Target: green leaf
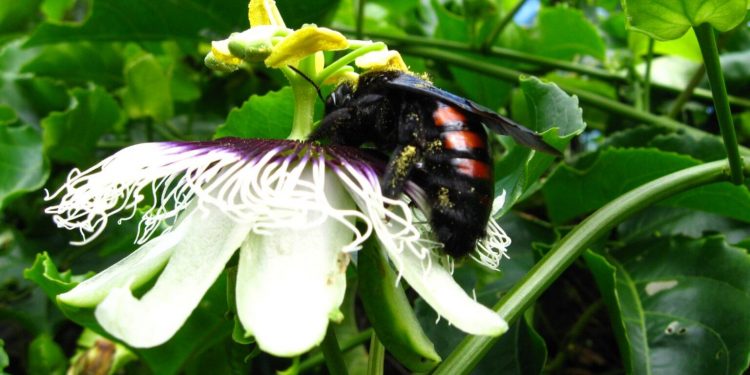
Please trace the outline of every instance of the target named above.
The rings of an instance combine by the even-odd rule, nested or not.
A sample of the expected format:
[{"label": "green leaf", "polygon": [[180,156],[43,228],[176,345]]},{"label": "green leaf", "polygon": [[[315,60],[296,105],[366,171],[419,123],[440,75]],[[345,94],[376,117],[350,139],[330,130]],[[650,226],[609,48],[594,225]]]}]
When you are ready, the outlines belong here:
[{"label": "green leaf", "polygon": [[[568,95],[553,83],[544,82],[534,77],[523,77],[520,81],[523,97],[514,97],[514,117],[522,123],[534,130],[543,134],[544,140],[557,149],[564,149],[574,136],[581,133],[585,128],[577,98]],[[499,195],[502,190],[506,192],[506,203],[498,215],[508,212],[514,203],[533,193],[540,187],[539,180],[542,175],[553,162],[554,157],[513,144],[509,146],[509,151],[501,161],[495,164],[496,175],[500,177],[496,183],[495,190]]]},{"label": "green leaf", "polygon": [[665,205],[690,208],[707,212],[715,213],[746,222],[750,222],[750,192],[747,187],[743,185],[739,186],[724,182],[699,187],[680,194],[669,199],[663,202]]},{"label": "green leaf", "polygon": [[48,22],[42,24],[37,28],[28,41],[28,45],[35,45],[79,41],[144,41],[186,39],[201,40],[203,33],[218,35],[227,35],[232,31],[248,27],[247,12],[247,1],[233,0],[212,0],[200,1],[186,0],[164,1],[132,0],[96,0],[85,22],[79,25],[60,24]]},{"label": "green leaf", "polygon": [[206,351],[216,347],[220,350],[224,348],[225,343],[230,340],[233,324],[232,319],[227,319],[227,279],[224,273],[218,278],[214,284],[207,292],[200,304],[192,313],[190,317],[175,335],[166,343],[154,348],[135,350],[139,356],[148,366],[153,374],[162,374],[167,375],[180,373],[193,358]]},{"label": "green leaf", "polygon": [[81,281],[87,277],[83,276],[73,276],[72,272],[68,271],[62,273],[58,271],[57,267],[47,253],[43,252],[38,254],[32,266],[24,271],[24,277],[36,283],[45,293],[48,297],[54,301],[57,295],[64,293],[70,290]]},{"label": "green leaf", "polygon": [[[4,321],[3,326],[11,330],[20,329],[28,333],[32,336],[45,332],[52,332],[53,328],[62,322],[61,316],[51,309],[46,295],[32,283],[24,278],[25,269],[34,261],[34,250],[27,244],[33,237],[24,237],[18,231],[5,227],[0,234],[0,298],[3,302],[0,306],[0,320]],[[5,217],[13,217],[12,214],[6,214]],[[33,212],[38,215],[38,211]]]},{"label": "green leaf", "polygon": [[29,375],[65,375],[67,367],[67,359],[59,345],[47,334],[42,334],[34,339],[29,346]]},{"label": "green leaf", "polygon": [[63,109],[69,104],[69,100],[66,89],[63,84],[52,79],[36,77],[30,74],[21,72],[23,65],[30,61],[38,54],[38,50],[22,48],[22,40],[16,40],[0,47],[0,99],[0,105],[7,105],[15,111],[22,122],[34,125],[38,124],[40,119],[46,116],[49,112]]},{"label": "green leaf", "polygon": [[[550,177],[542,190],[546,201],[550,218],[557,223],[562,223],[599,208],[611,200],[644,183],[673,172],[699,164],[696,160],[687,156],[650,149],[609,149],[601,152],[591,164],[577,168],[565,165],[560,166]],[[726,183],[717,183],[690,190],[665,201],[661,204],[677,207],[685,207],[719,214],[750,223],[750,194],[747,188]]]},{"label": "green leaf", "polygon": [[23,1],[4,1],[0,3],[0,34],[21,31],[27,28],[35,16],[39,5],[39,0],[25,0]]},{"label": "green leaf", "polygon": [[49,20],[56,21],[62,21],[65,15],[75,4],[77,0],[45,0],[42,2],[41,9],[42,11]]},{"label": "green leaf", "polygon": [[[587,91],[600,96],[614,100],[618,100],[616,89],[610,84],[599,80],[587,79],[584,77],[555,73],[551,73],[544,76],[543,79],[568,88],[576,88]],[[582,113],[584,121],[588,128],[603,129],[607,129],[608,125],[612,123],[610,112],[590,106]]]},{"label": "green leaf", "polygon": [[178,61],[173,61],[170,67],[170,90],[172,98],[175,102],[191,102],[200,98],[202,93],[201,88],[198,84],[200,77],[196,72],[190,69],[184,64]]},{"label": "green leaf", "polygon": [[18,118],[15,112],[10,106],[0,104],[0,126],[7,126],[12,125],[18,122]]},{"label": "green leaf", "polygon": [[270,92],[261,96],[253,95],[239,108],[233,109],[229,114],[225,123],[217,128],[214,138],[231,137],[251,138],[280,139],[286,138],[290,133],[293,119],[294,105],[293,93],[291,87],[285,87],[278,91]]},{"label": "green leaf", "polygon": [[623,0],[623,6],[629,20],[632,29],[646,34],[658,40],[670,40],[679,38],[691,28],[706,23],[710,24],[719,31],[726,32],[744,21],[748,6],[748,0]]},{"label": "green leaf", "polygon": [[653,149],[610,149],[601,152],[595,162],[590,166],[584,169],[579,169],[566,165],[562,165],[551,175],[542,191],[548,206],[548,213],[553,221],[559,223],[565,222],[582,214],[593,211],[618,196],[644,183],[678,170],[697,165],[696,161],[691,158],[675,154],[661,152]]},{"label": "green leaf", "polygon": [[339,5],[340,0],[308,0],[304,1],[281,1],[277,2],[277,6],[282,16],[287,27],[292,28],[298,28],[305,24],[314,23],[320,25],[328,24]]},{"label": "green leaf", "polygon": [[123,57],[120,49],[111,44],[101,43],[94,44],[85,42],[79,43],[64,43],[47,46],[41,49],[39,54],[22,68],[21,73],[32,73],[38,77],[48,77],[81,86],[89,82],[93,82],[111,89],[123,85]]},{"label": "green leaf", "polygon": [[580,10],[566,7],[556,7],[552,8],[543,8],[539,13],[538,26],[538,35],[533,48],[537,54],[548,57],[563,60],[572,60],[577,57],[590,56],[601,61],[605,60],[606,47],[597,30],[591,22],[586,19]]},{"label": "green leaf", "polygon": [[123,121],[124,117],[116,101],[103,88],[96,87],[89,89],[76,88],[70,91],[73,101],[69,109],[63,112],[53,113],[42,121],[44,148],[48,155],[54,160],[72,163],[81,166],[89,164],[93,161],[97,142],[101,136]]},{"label": "green leaf", "polygon": [[[502,106],[507,100],[512,87],[507,81],[481,74],[469,69],[449,66],[450,71],[455,77],[455,82],[460,89],[464,91],[467,97],[492,109]],[[437,38],[461,42],[466,42],[470,37],[466,19],[448,11],[444,5],[439,4],[437,0],[433,0],[432,3],[436,12],[438,24],[435,33]],[[506,60],[482,56],[483,60],[502,66],[509,66]],[[462,54],[468,56],[477,56],[469,54]]]},{"label": "green leaf", "polygon": [[608,138],[605,139],[601,145],[601,149],[612,148],[645,148],[649,146],[651,141],[657,136],[669,134],[668,130],[656,127],[645,125],[637,125],[639,126],[630,127],[610,134]]},{"label": "green leaf", "polygon": [[721,140],[706,133],[703,137],[695,134],[675,133],[670,133],[667,129],[641,125],[642,126],[630,127],[625,129],[611,134],[605,139],[601,145],[602,150],[609,147],[616,148],[646,148],[653,147],[665,151],[673,152],[686,155],[702,161],[712,161],[721,159],[726,157],[725,149]]},{"label": "green leaf", "polygon": [[0,341],[0,375],[3,375],[8,374],[3,370],[8,367],[10,363],[9,358],[4,348],[5,344],[3,340],[1,338]]},{"label": "green leaf", "polygon": [[37,190],[42,187],[49,175],[49,164],[42,152],[42,138],[38,131],[30,126],[13,127],[0,124],[0,211],[11,200],[24,193]]},{"label": "green leaf", "polygon": [[628,246],[614,253],[613,259],[589,252],[585,256],[609,310],[627,372],[635,374],[740,374],[747,368],[750,357],[750,317],[746,312],[750,307],[750,259],[744,250],[727,245],[720,235],[696,240],[681,237],[657,238]]},{"label": "green leaf", "polygon": [[[208,291],[200,304],[193,312],[188,320],[173,337],[167,343],[154,348],[134,350],[149,367],[153,373],[170,375],[178,373],[192,357],[203,350],[226,340],[231,336],[232,326],[232,321],[226,318],[226,313],[228,309],[226,299],[226,276],[221,276]],[[51,300],[56,301],[56,296],[69,290],[91,275],[91,273],[82,276],[74,275],[69,271],[59,272],[57,267],[47,253],[40,253],[37,257],[33,265],[24,272],[24,276],[38,285],[48,296]],[[63,304],[57,305],[67,317],[77,323],[115,341],[118,341],[105,333],[95,319],[93,309],[81,309]]]},{"label": "green leaf", "polygon": [[528,109],[529,119],[528,126],[540,133],[548,134],[555,128],[557,137],[545,137],[546,141],[558,148],[563,148],[572,137],[581,133],[585,128],[585,124],[582,119],[582,110],[579,105],[577,96],[570,96],[553,83],[543,81],[535,77],[521,77],[520,86],[524,93]]},{"label": "green leaf", "polygon": [[126,86],[121,93],[124,108],[129,118],[143,118],[148,117],[152,118],[158,123],[164,122],[173,116],[173,104],[171,92],[171,80],[167,73],[157,59],[151,54],[144,53],[137,56],[127,63],[125,69],[125,78]]},{"label": "green leaf", "polygon": [[750,227],[745,223],[714,214],[692,210],[687,208],[654,206],[636,214],[618,226],[617,231],[618,240],[627,243],[651,238],[653,236],[671,236],[680,235],[698,238],[709,232],[722,233],[729,243],[736,243],[750,237]]},{"label": "green leaf", "polygon": [[719,138],[706,134],[700,137],[683,133],[671,133],[673,134],[656,135],[648,144],[648,146],[659,148],[660,150],[673,152],[688,155],[696,159],[704,161],[712,161],[722,159],[726,157],[726,152],[723,144]]}]

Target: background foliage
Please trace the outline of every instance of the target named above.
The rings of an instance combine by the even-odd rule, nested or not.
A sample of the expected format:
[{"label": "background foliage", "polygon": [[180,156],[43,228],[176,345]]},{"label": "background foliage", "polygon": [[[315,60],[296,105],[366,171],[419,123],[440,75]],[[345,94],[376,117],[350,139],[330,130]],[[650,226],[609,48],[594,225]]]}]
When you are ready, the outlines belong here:
[{"label": "background foliage", "polygon": [[[57,229],[43,212],[43,188],[56,189],[72,167],[85,168],[122,147],[150,140],[198,140],[227,136],[279,138],[288,135],[293,99],[281,75],[260,65],[226,75],[208,71],[202,61],[210,42],[247,28],[246,0],[26,0],[0,2],[0,245],[0,373],[61,374],[71,367],[92,369],[86,355],[107,359],[112,371],[131,373],[271,373],[293,364],[232,340],[232,320],[227,318],[226,278],[222,276],[182,330],[165,346],[136,352],[101,338],[68,320],[49,298],[90,271],[100,271],[133,249],[133,220],[113,227],[91,244],[74,248],[67,243],[77,236]],[[721,31],[717,40],[740,144],[748,144],[750,133],[750,32],[745,1],[628,1],[633,25],[663,42],[626,28],[626,16],[618,0],[369,0],[360,13],[357,2],[346,0],[277,1],[290,28],[312,22],[385,42],[402,52],[413,71],[429,71],[436,84],[531,125],[557,125],[564,136],[580,126],[580,105],[587,128],[561,160],[544,159],[528,163],[529,154],[496,137],[498,188],[506,188],[511,202],[519,202],[499,220],[513,239],[511,257],[496,274],[465,264],[454,275],[483,302],[491,306],[529,271],[552,244],[588,215],[624,193],[660,176],[726,157],[697,41],[692,28],[705,20]],[[476,367],[476,374],[609,373],[742,374],[750,362],[750,195],[746,187],[723,182],[688,190],[633,215],[595,243],[557,279]],[[352,292],[344,309],[350,318],[337,328],[341,345],[353,347],[346,357],[351,374],[364,371],[367,320]],[[428,306],[416,298],[413,307],[441,357],[447,357],[464,335],[436,318]],[[297,363],[302,370],[325,372],[320,357],[313,352]],[[578,98],[571,98],[521,74],[539,76]],[[655,3],[666,7],[662,19],[643,17]],[[734,6],[726,12],[701,13],[702,6]],[[397,361],[388,360],[388,371],[406,371]]]}]

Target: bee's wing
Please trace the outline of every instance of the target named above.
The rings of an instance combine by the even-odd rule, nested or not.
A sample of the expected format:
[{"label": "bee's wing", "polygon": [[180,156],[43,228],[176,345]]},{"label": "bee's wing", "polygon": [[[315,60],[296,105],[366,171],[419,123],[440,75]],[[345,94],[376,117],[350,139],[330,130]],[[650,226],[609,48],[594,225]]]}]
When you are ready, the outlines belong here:
[{"label": "bee's wing", "polygon": [[482,122],[491,130],[497,133],[510,136],[521,145],[540,151],[555,155],[560,155],[560,152],[549,145],[535,132],[515,122],[514,121],[472,101],[436,87],[429,82],[409,74],[401,74],[401,75],[388,81],[385,86],[431,97],[448,103],[454,105],[467,112],[475,115],[481,118]]}]

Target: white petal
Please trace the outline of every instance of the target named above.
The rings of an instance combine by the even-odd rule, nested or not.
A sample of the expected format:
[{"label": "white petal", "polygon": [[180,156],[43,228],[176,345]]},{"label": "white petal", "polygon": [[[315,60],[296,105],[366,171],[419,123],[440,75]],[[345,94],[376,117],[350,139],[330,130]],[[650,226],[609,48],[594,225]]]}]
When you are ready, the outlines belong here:
[{"label": "white petal", "polygon": [[450,273],[436,262],[439,261],[432,256],[432,266],[425,270],[423,266],[424,261],[408,251],[404,251],[394,263],[403,277],[416,292],[439,314],[445,318],[456,327],[470,334],[497,336],[507,331],[508,325],[497,313],[475,301],[457,284]]},{"label": "white petal", "polygon": [[142,285],[160,271],[173,253],[175,246],[184,236],[187,225],[177,227],[171,231],[151,240],[112,266],[79,284],[71,290],[58,296],[58,300],[66,304],[81,307],[94,307],[108,295],[112,289],[129,285],[132,289]]},{"label": "white petal", "polygon": [[[379,241],[400,273],[415,290],[441,315],[458,328],[468,333],[480,335],[499,335],[508,330],[507,323],[496,313],[472,299],[465,292],[453,279],[450,273],[441,266],[433,253],[436,243],[422,237],[410,207],[403,201],[393,200],[383,197],[377,184],[358,174],[352,173],[348,175],[338,174],[359,207],[369,218]],[[390,209],[384,209],[384,202],[388,205]]]},{"label": "white petal", "polygon": [[159,345],[170,339],[184,323],[224,268],[226,263],[245,238],[250,226],[238,224],[216,208],[206,207],[191,211],[179,226],[184,226],[184,235],[174,248],[172,256],[154,286],[139,299],[135,298],[127,286],[114,288],[97,308],[95,314],[98,321],[106,331],[134,347],[151,347]]},{"label": "white petal", "polygon": [[[321,342],[325,334],[330,316],[336,313],[343,300],[346,284],[346,269],[350,256],[341,250],[349,245],[353,236],[352,230],[340,221],[329,217],[316,226],[302,229],[276,229],[266,235],[251,234],[241,249],[237,281],[237,306],[239,319],[248,332],[254,335],[261,349],[276,356],[293,356],[306,352]],[[353,204],[341,187],[329,174],[325,180],[328,203],[336,209],[349,209]],[[309,213],[309,221],[320,217],[320,213]]]}]

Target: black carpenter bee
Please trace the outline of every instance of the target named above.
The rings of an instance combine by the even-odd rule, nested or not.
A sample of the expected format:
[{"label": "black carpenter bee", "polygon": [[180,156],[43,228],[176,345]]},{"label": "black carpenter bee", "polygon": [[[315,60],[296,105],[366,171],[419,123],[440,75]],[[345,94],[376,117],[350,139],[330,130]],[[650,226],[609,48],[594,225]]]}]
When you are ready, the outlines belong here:
[{"label": "black carpenter bee", "polygon": [[313,141],[328,139],[331,143],[358,147],[366,143],[372,144],[381,152],[390,155],[381,184],[383,195],[394,198],[400,194],[407,180],[418,180],[427,193],[431,207],[430,222],[438,240],[444,244],[444,251],[455,257],[462,257],[474,250],[477,240],[483,236],[490,214],[494,193],[493,170],[483,123],[497,133],[509,135],[522,145],[556,155],[560,153],[544,142],[540,136],[515,122],[471,101],[435,87],[429,82],[416,76],[399,71],[374,71],[360,75],[356,88],[350,83],[340,84],[326,99],[325,114],[318,127],[308,138]]}]

